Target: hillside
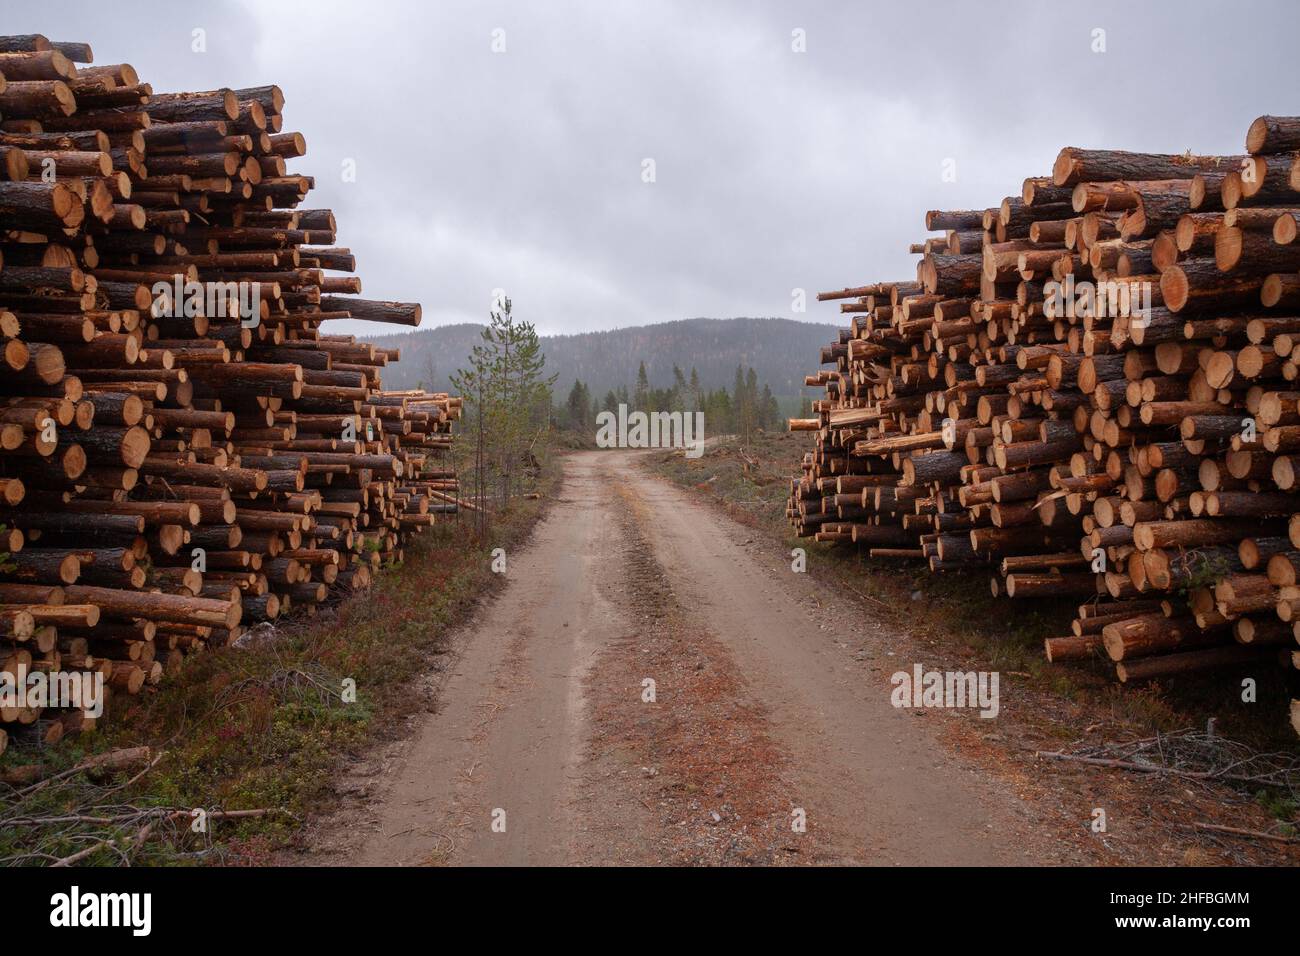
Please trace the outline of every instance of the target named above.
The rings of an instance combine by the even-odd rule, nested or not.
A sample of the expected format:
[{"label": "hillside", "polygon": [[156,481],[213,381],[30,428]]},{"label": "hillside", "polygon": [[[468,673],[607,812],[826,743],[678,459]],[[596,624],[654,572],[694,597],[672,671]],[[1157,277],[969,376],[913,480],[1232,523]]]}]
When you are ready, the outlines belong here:
[{"label": "hillside", "polygon": [[[737,365],[753,366],[760,382],[767,383],[778,399],[799,396],[808,356],[837,336],[837,326],[780,319],[739,318],[721,319],[697,318],[589,333],[541,337],[549,374],[559,373],[555,391],[562,396],[576,378],[588,384],[594,396],[635,381],[639,363],[644,360],[651,385],[659,388],[671,384],[674,363],[687,375],[694,366],[705,389],[731,387]],[[383,370],[384,387],[407,388],[421,383],[438,391],[449,387],[449,376],[465,364],[471,349],[479,340],[482,325],[465,323],[372,339],[378,346],[401,348],[402,361]]]}]

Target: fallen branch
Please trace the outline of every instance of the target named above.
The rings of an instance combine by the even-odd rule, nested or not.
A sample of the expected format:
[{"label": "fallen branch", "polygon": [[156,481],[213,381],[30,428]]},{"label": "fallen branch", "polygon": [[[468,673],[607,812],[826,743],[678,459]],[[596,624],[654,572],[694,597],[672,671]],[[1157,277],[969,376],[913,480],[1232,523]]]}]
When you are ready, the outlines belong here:
[{"label": "fallen branch", "polygon": [[[74,823],[84,823],[108,825],[153,817],[163,820],[177,820],[191,818],[194,809],[155,808],[110,816],[96,816],[81,814],[45,817],[17,817],[4,821],[7,826],[20,826]],[[239,819],[261,817],[273,813],[283,813],[291,817],[295,816],[288,809],[278,807],[225,811],[215,810],[205,811],[210,819]]]},{"label": "fallen branch", "polygon": [[1200,780],[1229,780],[1246,783],[1258,784],[1260,779],[1249,776],[1225,773],[1218,771],[1186,771],[1159,765],[1139,763],[1109,758],[1089,757],[1058,752],[1037,751],[1036,756],[1088,764],[1090,765],[1148,773],[1162,773],[1187,779]]},{"label": "fallen branch", "polygon": [[1195,822],[1185,825],[1197,830],[1219,833],[1250,839],[1259,839],[1288,844],[1300,844],[1300,838],[1285,836],[1223,825]]},{"label": "fallen branch", "polygon": [[[90,846],[76,853],[51,863],[51,867],[63,867],[70,866],[89,857],[99,850],[106,848],[117,849],[117,839],[107,839],[98,841]],[[152,834],[153,824],[147,824],[132,838],[125,838],[125,844],[133,844],[138,847]]]},{"label": "fallen branch", "polygon": [[[145,746],[118,749],[87,757],[71,768],[37,781],[19,792],[18,796],[27,796],[40,790],[59,780],[68,778],[82,772],[98,769],[117,769],[134,766],[144,763],[152,764],[156,763],[150,747]],[[14,769],[25,772],[26,767]]]}]

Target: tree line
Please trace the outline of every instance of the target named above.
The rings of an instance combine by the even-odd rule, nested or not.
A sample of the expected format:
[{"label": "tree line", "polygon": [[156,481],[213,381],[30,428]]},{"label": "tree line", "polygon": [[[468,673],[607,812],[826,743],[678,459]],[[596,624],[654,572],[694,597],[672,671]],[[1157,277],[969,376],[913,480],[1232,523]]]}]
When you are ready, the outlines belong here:
[{"label": "tree line", "polygon": [[777,401],[766,382],[760,387],[753,367],[737,366],[732,388],[705,389],[701,385],[697,371],[693,367],[688,377],[679,366],[674,365],[672,383],[666,387],[651,387],[644,362],[640,362],[635,385],[630,389],[625,385],[609,391],[602,397],[595,396],[581,380],[575,380],[565,403],[553,409],[553,417],[559,427],[582,433],[594,432],[597,415],[604,411],[617,413],[619,405],[626,405],[629,411],[654,412],[703,412],[705,427],[710,434],[735,434],[748,442],[757,430],[774,430],[782,424],[782,415]]},{"label": "tree line", "polygon": [[[694,366],[688,375],[674,364],[671,385],[652,387],[642,360],[633,387],[621,386],[598,398],[581,380],[575,380],[565,403],[555,406],[552,388],[556,377],[545,373],[545,357],[534,326],[513,316],[511,300],[503,297],[470,355],[468,365],[450,376],[452,387],[464,400],[464,411],[456,447],[458,460],[472,451],[473,461],[459,461],[463,488],[472,488],[481,502],[490,495],[505,505],[511,497],[534,486],[551,430],[556,427],[593,437],[598,414],[605,411],[617,414],[619,406],[649,414],[661,412],[704,413],[704,429],[711,434],[734,434],[749,442],[758,430],[777,430],[782,424],[781,409],[768,384],[759,384],[755,369],[738,364],[732,388],[705,389]],[[434,379],[434,368],[428,368],[429,379]]]}]

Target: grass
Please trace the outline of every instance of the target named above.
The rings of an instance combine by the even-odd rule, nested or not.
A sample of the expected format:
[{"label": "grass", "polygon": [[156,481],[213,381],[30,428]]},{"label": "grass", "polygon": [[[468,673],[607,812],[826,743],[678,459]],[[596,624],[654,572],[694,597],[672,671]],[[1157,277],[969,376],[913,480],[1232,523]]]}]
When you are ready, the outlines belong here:
[{"label": "grass", "polygon": [[1260,789],[1255,792],[1254,799],[1265,811],[1284,824],[1278,831],[1278,836],[1297,837],[1297,828],[1295,821],[1300,820],[1300,802],[1292,795],[1283,793],[1277,789]]},{"label": "grass", "polygon": [[[307,618],[278,627],[272,639],[188,657],[180,675],[137,697],[118,696],[100,730],[40,752],[12,748],[0,758],[0,771],[37,763],[46,777],[71,768],[86,755],[148,743],[165,755],[135,782],[95,778],[81,772],[25,795],[0,784],[0,863],[48,863],[110,838],[131,841],[148,813],[162,808],[240,810],[274,808],[275,812],[257,818],[215,822],[208,833],[191,833],[188,820],[159,822],[151,838],[126,850],[103,847],[81,862],[85,864],[146,863],[262,863],[293,840],[304,816],[329,804],[335,771],[341,761],[385,736],[407,713],[428,707],[428,690],[415,682],[447,648],[448,634],[501,580],[489,570],[491,549],[519,547],[542,512],[543,501],[521,500],[494,516],[487,541],[474,538],[470,516],[434,527],[409,542],[404,562],[379,574],[374,587]],[[48,818],[69,816],[121,817],[110,824]],[[543,477],[543,491],[553,483],[553,470]]]}]

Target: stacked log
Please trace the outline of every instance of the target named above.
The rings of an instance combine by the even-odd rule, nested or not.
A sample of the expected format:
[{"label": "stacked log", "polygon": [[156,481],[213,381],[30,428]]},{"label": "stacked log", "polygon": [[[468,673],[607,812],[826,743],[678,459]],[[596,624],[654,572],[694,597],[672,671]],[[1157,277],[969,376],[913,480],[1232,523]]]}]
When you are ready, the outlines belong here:
[{"label": "stacked log", "polygon": [[822,293],[819,300],[839,301],[851,324],[820,355],[824,369],[805,382],[826,389],[812,419],[791,420],[791,428],[817,433],[792,483],[787,513],[799,536],[866,549],[872,557],[924,559],[932,571],[987,569],[994,595],[1076,597],[1082,604],[1069,634],[1046,642],[1050,660],[1108,657],[1121,681],[1138,680],[1262,659],[1291,665],[1300,625],[1300,284],[1300,118],[1265,116],[1251,124],[1244,154],[1234,156],[1163,155],[1065,148],[1049,175],[1024,180],[1020,193],[989,209],[927,212],[926,229],[942,233],[911,247],[920,254],[914,278]]},{"label": "stacked log", "polygon": [[[0,319],[6,368],[0,379],[0,490],[4,503],[0,566],[0,666],[9,675],[32,671],[100,673],[115,692],[133,694],[180,668],[184,655],[229,642],[250,624],[313,609],[332,592],[366,588],[381,564],[402,559],[404,540],[458,509],[459,488],[447,454],[461,402],[450,394],[382,390],[381,369],[400,354],[325,330],[327,321],[350,318],[417,326],[420,305],[362,299],[352,252],[338,245],[332,212],[302,207],[314,181],[285,167],[306,151],[302,134],[283,130],[283,96],[277,86],[158,94],[128,64],[92,66],[89,46],[24,35],[0,42]],[[48,741],[93,722],[82,712],[0,707],[0,723]]]}]

